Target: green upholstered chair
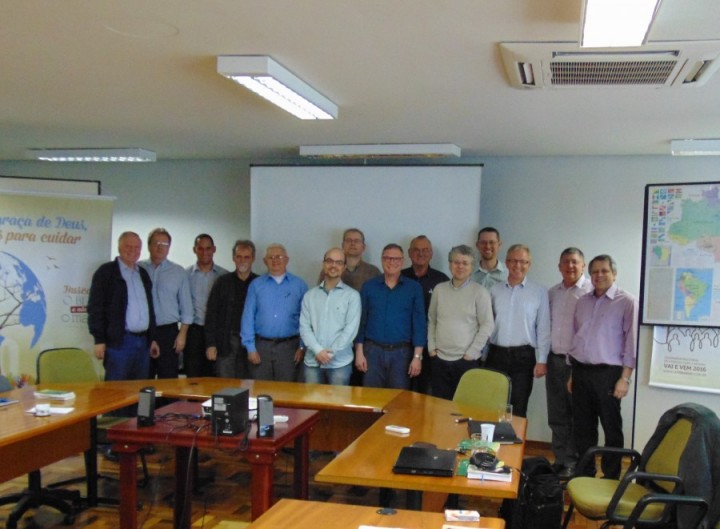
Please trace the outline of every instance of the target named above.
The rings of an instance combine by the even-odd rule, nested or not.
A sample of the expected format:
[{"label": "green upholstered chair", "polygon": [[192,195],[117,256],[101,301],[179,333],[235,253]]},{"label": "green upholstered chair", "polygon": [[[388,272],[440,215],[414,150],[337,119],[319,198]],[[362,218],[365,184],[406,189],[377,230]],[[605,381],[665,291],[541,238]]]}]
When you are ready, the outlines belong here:
[{"label": "green upholstered chair", "polygon": [[574,509],[591,520],[606,520],[602,527],[621,525],[628,527],[666,527],[673,519],[677,505],[684,505],[695,509],[694,520],[687,525],[694,528],[704,517],[708,507],[702,498],[684,495],[682,480],[678,475],[680,460],[689,438],[693,422],[685,418],[679,418],[668,430],[655,449],[644,459],[637,451],[622,448],[600,447],[591,448],[583,457],[577,468],[582,469],[598,455],[613,454],[630,458],[629,468],[620,480],[589,477],[575,477],[567,483],[567,492],[571,502],[562,527],[567,528]]},{"label": "green upholstered chair", "polygon": [[454,402],[493,410],[497,410],[509,402],[511,393],[511,382],[508,376],[498,371],[484,368],[474,368],[464,373],[460,380],[453,397]]}]

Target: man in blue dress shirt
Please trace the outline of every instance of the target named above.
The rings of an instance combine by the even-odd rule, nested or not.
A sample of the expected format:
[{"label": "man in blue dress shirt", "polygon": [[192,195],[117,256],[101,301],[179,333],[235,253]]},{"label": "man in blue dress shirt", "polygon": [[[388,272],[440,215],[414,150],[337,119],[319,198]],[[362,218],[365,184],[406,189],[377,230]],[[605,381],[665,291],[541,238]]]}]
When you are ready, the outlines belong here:
[{"label": "man in blue dress shirt", "polygon": [[189,326],[193,319],[193,308],[188,274],[184,268],[168,259],[172,238],[169,232],[163,228],[156,228],[148,235],[148,249],[150,258],[139,263],[148,273],[152,281],[152,294],[156,319],[156,337],[160,350],[160,356],[151,360],[149,378],[177,378],[179,371],[179,356],[184,350]]},{"label": "man in blue dress shirt", "polygon": [[251,376],[257,380],[296,381],[298,372],[298,366],[304,357],[304,348],[300,346],[299,327],[299,320],[302,298],[308,289],[306,283],[299,277],[286,271],[289,260],[286,249],[281,244],[273,243],[267,247],[264,262],[269,272],[254,280],[249,286],[242,317],[241,335],[243,344],[248,352],[248,358]]},{"label": "man in blue dress shirt", "polygon": [[364,374],[364,386],[409,389],[410,378],[420,375],[422,364],[422,355],[427,339],[427,325],[422,287],[415,281],[401,275],[403,260],[403,248],[393,243],[387,245],[382,252],[383,275],[370,279],[363,285],[361,293],[362,311],[360,327],[356,341],[355,365]]},{"label": "man in blue dress shirt", "polygon": [[515,244],[508,249],[505,262],[508,272],[507,279],[494,285],[490,291],[495,319],[495,327],[490,339],[488,356],[486,366],[500,371],[508,375],[512,380],[511,403],[513,407],[513,413],[525,418],[534,378],[545,377],[551,340],[550,315],[548,293],[546,288],[527,279],[527,274],[531,265],[531,250],[523,244]]}]

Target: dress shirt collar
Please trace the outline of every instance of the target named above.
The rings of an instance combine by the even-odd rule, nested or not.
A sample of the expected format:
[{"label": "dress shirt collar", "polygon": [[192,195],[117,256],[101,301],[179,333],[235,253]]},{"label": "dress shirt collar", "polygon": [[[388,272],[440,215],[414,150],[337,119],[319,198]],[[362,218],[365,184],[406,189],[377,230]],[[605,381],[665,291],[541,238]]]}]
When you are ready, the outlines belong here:
[{"label": "dress shirt collar", "polygon": [[119,257],[116,260],[120,266],[121,270],[123,269],[129,272],[137,272],[138,270],[138,266],[136,262],[132,267],[127,266]]},{"label": "dress shirt collar", "polygon": [[[344,289],[348,286],[340,280],[336,285],[333,290],[338,289]],[[327,293],[329,293],[325,286],[325,280],[323,280],[320,284],[319,286]]]},{"label": "dress shirt collar", "polygon": [[572,290],[570,289],[577,288],[582,289],[586,284],[589,280],[586,276],[582,275],[581,276],[577,282],[569,287],[566,287],[563,281],[560,282],[560,288],[563,290]]},{"label": "dress shirt collar", "polygon": [[[619,289],[615,283],[613,283],[611,287],[601,296],[599,297],[607,297],[612,300],[614,299],[617,294]],[[592,295],[598,299],[599,299],[595,294],[595,293],[594,289]]]}]

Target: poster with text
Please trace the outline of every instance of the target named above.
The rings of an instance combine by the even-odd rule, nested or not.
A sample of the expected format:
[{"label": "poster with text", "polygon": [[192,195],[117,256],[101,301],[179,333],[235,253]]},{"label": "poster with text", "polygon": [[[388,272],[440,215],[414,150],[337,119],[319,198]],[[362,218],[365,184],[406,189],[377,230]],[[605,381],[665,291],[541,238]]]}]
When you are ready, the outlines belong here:
[{"label": "poster with text", "polygon": [[655,386],[715,393],[720,393],[720,357],[717,353],[720,342],[720,328],[704,328],[661,326],[655,326],[653,333],[653,345],[649,385]]},{"label": "poster with text", "polygon": [[0,366],[2,373],[17,381],[34,382],[36,356],[42,350],[59,347],[79,347],[91,352],[93,343],[87,328],[87,303],[92,274],[102,262],[107,261],[112,219],[112,201],[108,198],[64,195],[21,194],[2,192],[0,196]]}]

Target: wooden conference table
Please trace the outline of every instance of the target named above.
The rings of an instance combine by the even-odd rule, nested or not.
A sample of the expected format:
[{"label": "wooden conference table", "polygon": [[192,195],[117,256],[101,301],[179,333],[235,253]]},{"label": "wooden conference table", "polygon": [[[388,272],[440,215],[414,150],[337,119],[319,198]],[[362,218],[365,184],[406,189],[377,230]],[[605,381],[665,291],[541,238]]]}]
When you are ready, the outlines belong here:
[{"label": "wooden conference table", "polygon": [[[276,406],[319,410],[319,419],[310,439],[312,449],[342,450],[335,459],[317,474],[316,480],[321,482],[423,491],[423,510],[440,510],[445,495],[453,493],[501,498],[513,498],[517,496],[519,477],[515,471],[511,483],[488,482],[461,477],[441,478],[392,474],[392,467],[401,447],[416,441],[431,442],[442,448],[454,448],[460,440],[467,437],[467,425],[454,423],[457,414],[479,420],[496,420],[496,411],[463,406],[450,401],[402,390],[211,378],[85,383],[66,385],[52,385],[52,389],[73,389],[78,395],[79,403],[88,403],[81,413],[72,417],[53,417],[34,423],[37,418],[27,417],[36,426],[46,421],[50,424],[63,425],[81,423],[98,413],[103,413],[135,402],[140,388],[151,384],[166,397],[190,400],[204,400],[220,389],[231,387],[247,387],[251,395],[270,394]],[[43,445],[35,442],[35,435],[49,434],[44,428],[11,434],[11,443],[4,428],[0,438],[0,455],[5,460],[5,448],[24,439],[34,452],[44,452]],[[508,465],[520,469],[525,444],[502,446],[499,456]],[[36,469],[58,459],[40,453],[27,458],[19,454],[34,453],[18,451],[16,459],[28,459],[32,463],[13,475],[21,475],[31,467]],[[410,427],[412,432],[406,437],[394,436],[384,430],[388,423]],[[525,439],[527,419],[514,417],[513,425],[518,435]],[[89,435],[77,436],[84,439],[72,453],[86,449]],[[11,479],[3,473],[0,479]]]},{"label": "wooden conference table", "polygon": [[[290,526],[294,529],[315,529],[329,527],[336,529],[356,529],[362,525],[392,528],[402,527],[413,528],[429,528],[440,529],[445,522],[444,515],[440,513],[403,510],[396,510],[390,514],[383,514],[383,510],[374,507],[282,499],[250,525],[248,529],[286,529]],[[481,517],[480,522],[449,522],[455,527],[482,529],[504,529],[505,523],[501,518]]]},{"label": "wooden conference table", "polygon": [[201,403],[180,401],[156,410],[156,420],[153,426],[139,427],[136,418],[112,427],[108,431],[108,439],[113,442],[113,450],[119,454],[121,491],[120,508],[120,528],[125,529],[137,529],[137,516],[134,507],[137,503],[137,453],[147,444],[175,446],[175,487],[174,528],[179,529],[189,529],[190,525],[193,466],[191,462],[192,451],[197,448],[220,448],[233,452],[247,460],[251,468],[251,518],[256,519],[272,505],[273,489],[273,465],[282,447],[294,441],[294,481],[295,497],[306,500],[308,495],[309,447],[309,432],[318,420],[318,412],[313,410],[275,408],[276,415],[288,415],[288,422],[275,424],[274,436],[270,438],[257,438],[257,425],[253,423],[246,441],[244,433],[234,436],[213,435],[209,421],[202,419]]},{"label": "wooden conference table", "polygon": [[[39,401],[34,397],[35,387],[27,387],[2,393],[3,397],[19,400],[19,404],[13,404],[0,408],[0,420],[2,427],[0,434],[0,482],[10,480],[66,458],[89,450],[95,456],[94,437],[94,421],[97,416],[136,402],[137,395],[124,389],[107,386],[80,384],[71,388],[77,396],[74,400],[60,403],[52,401],[52,406],[72,407],[73,411],[65,415],[52,415],[40,418],[26,412]],[[97,506],[97,461],[95,457],[89,457],[87,496],[88,505]]]},{"label": "wooden conference table", "polygon": [[[457,417],[471,417],[476,420],[497,421],[497,411],[463,406],[454,402],[407,391],[401,394],[388,403],[385,409],[386,413],[370,428],[363,433],[315,476],[316,481],[323,482],[386,488],[402,489],[412,492],[424,492],[435,493],[413,498],[409,503],[418,509],[422,500],[422,510],[439,511],[448,493],[452,493],[495,498],[516,498],[519,485],[519,472],[513,471],[512,482],[508,483],[470,479],[456,475],[449,478],[396,474],[392,472],[393,465],[402,447],[417,442],[427,442],[435,444],[438,448],[455,449],[460,441],[468,438],[467,424],[454,422]],[[525,443],[501,446],[497,457],[516,470],[521,467]],[[518,436],[525,440],[527,425],[526,418],[513,417],[513,426]],[[407,426],[412,431],[407,435],[399,435],[385,431],[385,425]]]}]

